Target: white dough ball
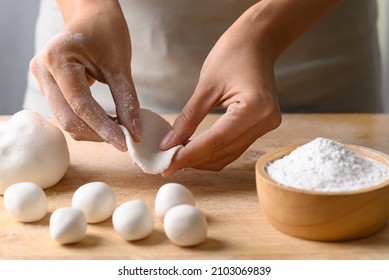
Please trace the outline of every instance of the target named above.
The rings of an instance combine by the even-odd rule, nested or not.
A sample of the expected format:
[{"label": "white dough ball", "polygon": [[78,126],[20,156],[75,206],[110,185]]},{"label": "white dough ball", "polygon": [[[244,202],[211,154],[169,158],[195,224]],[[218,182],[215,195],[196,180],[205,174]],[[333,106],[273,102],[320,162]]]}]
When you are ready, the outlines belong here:
[{"label": "white dough ball", "polygon": [[67,207],[57,209],[53,212],[50,218],[50,235],[53,240],[61,244],[68,244],[75,243],[80,241],[84,238],[86,234],[87,224],[85,214],[79,209]]},{"label": "white dough ball", "polygon": [[180,184],[176,183],[168,183],[162,186],[161,186],[157,193],[155,201],[155,212],[158,218],[163,219],[167,211],[171,208],[178,205],[183,204],[195,205],[194,197],[190,191],[184,186]]},{"label": "white dough ball", "polygon": [[47,121],[37,113],[28,110],[24,110],[15,114],[7,121],[0,122],[0,194],[3,194],[7,187],[16,183],[23,182],[32,182],[38,185],[43,189],[48,188],[56,184],[65,174],[69,165],[69,153],[66,140],[61,130]]},{"label": "white dough ball", "polygon": [[153,216],[149,208],[143,201],[139,200],[132,200],[124,203],[119,206],[114,212],[112,218],[113,227],[118,234],[126,240],[131,241],[142,239],[148,236],[153,231],[154,225],[154,221]]},{"label": "white dough ball", "polygon": [[41,187],[33,183],[27,182],[22,182],[10,186],[5,190],[4,195],[4,204],[6,211],[12,215],[15,219],[21,222],[34,222],[42,219],[46,215],[48,208],[48,203],[47,198],[44,192]]},{"label": "white dough ball", "polygon": [[182,204],[184,205],[179,205],[172,208],[167,212],[164,218],[164,229],[165,233],[171,242],[177,245],[182,246],[191,246],[198,245],[206,239],[207,233],[207,224],[206,219],[203,213],[197,208],[191,205],[186,205]]},{"label": "white dough ball", "polygon": [[80,209],[84,212],[88,223],[98,223],[103,221],[109,218],[112,214],[115,209],[116,203],[116,198],[115,194],[110,186],[105,183],[101,182],[92,182],[81,186],[77,189],[73,195],[72,202],[72,207]]}]

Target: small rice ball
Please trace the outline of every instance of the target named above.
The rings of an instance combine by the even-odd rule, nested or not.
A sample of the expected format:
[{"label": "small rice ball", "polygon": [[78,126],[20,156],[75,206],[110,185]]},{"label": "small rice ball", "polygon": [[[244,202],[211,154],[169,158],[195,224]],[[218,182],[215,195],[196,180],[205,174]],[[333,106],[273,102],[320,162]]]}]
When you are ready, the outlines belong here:
[{"label": "small rice ball", "polygon": [[132,200],[126,202],[122,204],[115,210],[113,214],[112,219],[113,226],[115,230],[120,236],[126,240],[131,241],[142,239],[148,236],[153,231],[154,225],[154,219],[152,214],[149,208],[143,201],[139,200]]},{"label": "small rice ball", "polygon": [[85,215],[82,210],[76,208],[67,207],[56,209],[52,214],[50,218],[50,237],[55,241],[61,244],[70,244],[78,242],[82,240],[86,236],[87,223]]},{"label": "small rice ball", "polygon": [[115,209],[116,203],[116,196],[111,187],[105,183],[101,182],[92,182],[83,185],[78,188],[73,195],[72,202],[72,207],[80,209],[84,212],[88,223],[98,223],[107,220],[112,214]]},{"label": "small rice ball", "polygon": [[157,193],[155,201],[155,211],[156,215],[159,219],[163,220],[164,216],[169,209],[173,207],[178,205],[183,204],[195,205],[195,201],[192,193],[184,186],[180,184],[176,183],[167,183],[160,187]]},{"label": "small rice ball", "polygon": [[166,214],[164,218],[164,229],[165,233],[171,242],[179,246],[192,246],[197,245],[201,243],[206,239],[207,233],[207,222],[204,214],[197,208],[191,205],[183,204],[174,207],[169,210]]},{"label": "small rice ball", "polygon": [[44,192],[41,187],[33,183],[27,182],[20,182],[22,183],[17,183],[7,188],[4,193],[4,204],[6,211],[12,215],[15,219],[21,222],[35,222],[40,220],[47,214],[48,208],[48,203],[47,198]]}]

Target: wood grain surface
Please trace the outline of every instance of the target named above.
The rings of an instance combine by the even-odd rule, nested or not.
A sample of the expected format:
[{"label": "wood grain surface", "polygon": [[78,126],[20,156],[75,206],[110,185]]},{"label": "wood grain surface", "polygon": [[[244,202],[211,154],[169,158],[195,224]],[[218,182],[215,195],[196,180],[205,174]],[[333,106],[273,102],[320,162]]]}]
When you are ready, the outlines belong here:
[{"label": "wood grain surface", "polygon": [[[105,143],[77,142],[67,137],[71,159],[71,164],[64,178],[55,187],[45,190],[49,201],[49,213],[42,221],[25,224],[15,221],[4,209],[2,196],[0,198],[0,259],[7,259],[389,259],[389,226],[387,225],[377,233],[367,238],[346,242],[317,242],[300,239],[286,235],[273,228],[263,215],[257,196],[255,182],[255,164],[259,157],[269,151],[286,145],[303,144],[319,136],[330,138],[337,141],[369,147],[389,154],[389,115],[351,114],[297,114],[283,116],[283,123],[279,128],[259,139],[237,160],[220,172],[202,171],[189,169],[183,170],[167,178],[157,175],[144,174],[131,160],[127,153],[121,153]],[[156,219],[154,232],[145,239],[135,242],[128,242],[120,238],[114,231],[110,219],[100,224],[88,225],[86,238],[76,245],[60,246],[49,238],[49,216],[57,208],[70,205],[72,194],[80,185],[93,181],[103,181],[113,186],[119,204],[131,199],[143,199],[153,210],[156,192],[161,185],[168,182],[177,182],[186,185],[194,194],[197,206],[206,214],[209,226],[207,240],[199,246],[184,248],[173,245],[164,234],[162,224]],[[217,119],[220,115],[210,115],[199,127],[196,134],[201,133]],[[174,116],[164,116],[170,121],[174,121]]]}]

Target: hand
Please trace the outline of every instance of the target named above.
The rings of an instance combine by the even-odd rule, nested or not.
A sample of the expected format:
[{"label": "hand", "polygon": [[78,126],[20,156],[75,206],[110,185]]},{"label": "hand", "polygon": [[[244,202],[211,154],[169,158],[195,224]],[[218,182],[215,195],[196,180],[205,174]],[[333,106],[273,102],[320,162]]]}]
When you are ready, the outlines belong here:
[{"label": "hand", "polygon": [[53,38],[40,53],[35,56],[30,63],[30,67],[48,101],[54,115],[65,130],[69,132],[74,139],[79,140],[104,141],[110,143],[120,150],[125,151],[127,150],[123,133],[112,117],[107,114],[91,95],[90,87],[95,80],[108,84],[115,103],[118,121],[128,129],[135,141],[139,141],[141,134],[141,126],[139,118],[139,105],[131,74],[131,44],[128,29],[120,7],[117,1],[68,1],[58,1],[64,16],[65,24],[63,31]]},{"label": "hand", "polygon": [[[168,149],[179,144],[187,144],[176,153],[170,166],[162,175],[166,176],[182,168],[191,167],[200,169],[219,170],[240,156],[255,140],[281,124],[281,114],[277,99],[275,82],[273,70],[275,61],[280,54],[298,37],[313,25],[318,20],[339,4],[342,0],[262,0],[247,10],[222,36],[211,51],[202,68],[198,84],[193,95],[175,121],[172,130],[165,136],[160,145],[161,149]],[[226,108],[226,113],[207,131],[190,142],[188,140],[209,111],[217,107]]]},{"label": "hand", "polygon": [[191,167],[199,169],[220,170],[240,156],[256,139],[277,127],[281,121],[281,115],[276,95],[275,79],[273,73],[274,55],[265,48],[261,47],[263,43],[242,28],[241,23],[237,21],[219,40],[209,54],[202,68],[197,86],[193,95],[175,121],[172,129],[160,145],[163,150],[179,144],[185,143],[194,132],[199,124],[212,108],[225,108],[226,112],[207,131],[188,143],[176,153],[171,165],[162,175],[166,176],[182,168]]}]

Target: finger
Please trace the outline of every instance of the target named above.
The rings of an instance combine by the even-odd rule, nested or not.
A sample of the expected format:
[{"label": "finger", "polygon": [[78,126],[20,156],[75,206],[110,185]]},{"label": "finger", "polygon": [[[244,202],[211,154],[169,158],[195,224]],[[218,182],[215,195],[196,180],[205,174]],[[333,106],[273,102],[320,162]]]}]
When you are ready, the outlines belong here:
[{"label": "finger", "polygon": [[257,139],[268,132],[274,129],[279,125],[281,121],[279,110],[276,107],[272,114],[264,117],[263,119],[252,126],[247,126],[244,130],[240,130],[236,133],[228,131],[234,131],[238,126],[242,127],[242,122],[239,121],[234,124],[229,121],[225,122],[225,115],[220,118],[209,130],[190,142],[188,145],[177,151],[171,165],[163,174],[165,176],[169,175],[182,168],[191,167],[199,169],[216,170],[220,170],[236,159]]},{"label": "finger", "polygon": [[[181,169],[190,167],[197,169],[219,171],[235,160],[259,137],[268,132],[266,129],[262,130],[259,127],[254,136],[253,132],[248,131],[242,135],[242,141],[237,142],[224,148],[220,148],[216,151],[210,154],[199,152],[197,146],[202,145],[199,143],[195,143],[198,139],[191,141],[192,146],[186,146],[178,151],[175,155],[170,166],[161,174],[164,176],[168,176]],[[200,155],[199,157],[195,157],[195,155]]]},{"label": "finger", "polygon": [[140,118],[140,107],[135,88],[132,78],[129,73],[125,79],[123,75],[118,74],[113,76],[109,75],[106,79],[109,86],[116,106],[116,110],[118,118],[120,124],[124,125],[130,133],[134,141],[140,141],[142,133],[142,130]]},{"label": "finger", "polygon": [[[233,140],[237,139],[231,133],[223,133],[222,127],[227,131],[231,131],[230,127],[227,123],[223,125],[225,123],[222,117],[207,131],[191,141],[185,146],[177,151],[170,166],[163,174],[165,176],[169,175],[177,170],[190,167],[200,169],[217,170],[221,169],[230,162],[234,160],[237,155],[237,151],[247,146],[250,141],[247,137],[243,137],[244,132],[238,142]],[[227,138],[226,135],[230,135]]]},{"label": "finger", "polygon": [[106,142],[111,144],[121,151],[126,151],[127,149],[123,133],[117,124],[111,120],[104,110],[94,99],[91,94],[85,72],[85,67],[72,58],[60,57],[49,64],[51,67],[50,72],[58,85],[66,101],[76,115],[80,118],[100,136]]},{"label": "finger", "polygon": [[217,94],[213,94],[213,98],[211,94],[212,93],[218,92],[214,89],[203,86],[204,83],[199,83],[196,88],[192,96],[186,104],[181,112],[174,121],[172,129],[168,133],[163,139],[160,144],[160,148],[163,150],[167,150],[173,147],[183,143],[189,139],[193,134],[197,127],[212,108],[216,102],[217,98]]},{"label": "finger", "polygon": [[30,67],[33,74],[39,83],[42,93],[44,93],[47,101],[54,115],[57,119],[63,129],[68,132],[76,140],[85,140],[101,142],[103,139],[73,112],[63,96],[58,86],[48,70],[46,68],[39,54],[31,60]]}]

